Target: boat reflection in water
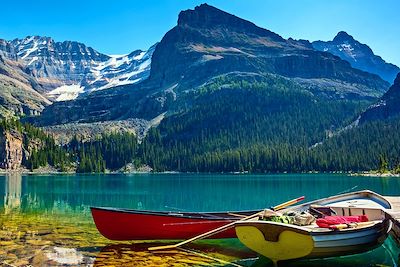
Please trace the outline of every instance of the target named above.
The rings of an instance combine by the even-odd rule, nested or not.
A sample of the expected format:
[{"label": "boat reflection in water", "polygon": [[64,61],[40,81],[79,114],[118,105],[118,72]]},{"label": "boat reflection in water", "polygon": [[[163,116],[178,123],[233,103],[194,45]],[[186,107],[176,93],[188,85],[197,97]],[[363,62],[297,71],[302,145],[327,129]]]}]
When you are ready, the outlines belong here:
[{"label": "boat reflection in water", "polygon": [[[96,256],[92,266],[98,267],[109,266],[156,266],[154,265],[167,266],[236,266],[261,267],[274,266],[272,261],[267,258],[258,255],[248,250],[232,239],[214,241],[208,240],[188,245],[181,249],[177,249],[164,251],[148,251],[148,247],[162,245],[166,243],[146,243],[130,244],[110,245],[102,248]],[[364,253],[350,256],[321,259],[311,259],[284,261],[279,262],[279,267],[336,267],[340,266],[349,267],[382,266],[398,266],[397,257],[399,249],[391,236],[386,241],[384,245],[371,251]]]}]

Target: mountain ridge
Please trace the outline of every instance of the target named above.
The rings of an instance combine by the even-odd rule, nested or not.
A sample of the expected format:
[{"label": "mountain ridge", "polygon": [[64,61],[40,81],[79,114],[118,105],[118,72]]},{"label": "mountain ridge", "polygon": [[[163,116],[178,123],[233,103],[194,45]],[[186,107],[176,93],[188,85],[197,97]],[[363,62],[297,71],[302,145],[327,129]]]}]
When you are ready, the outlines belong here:
[{"label": "mountain ridge", "polygon": [[379,56],[375,54],[369,46],[358,41],[355,38],[344,31],[340,31],[334,38],[332,41],[316,41],[312,42],[313,47],[318,50],[329,52],[347,61],[355,68],[379,75],[382,78],[390,83],[393,82],[398,72],[400,72],[400,68],[394,64],[388,63]]},{"label": "mountain ridge", "polygon": [[54,41],[51,37],[39,36],[28,36],[22,39],[17,38],[10,41],[0,40],[0,54],[11,60],[17,61],[24,66],[25,72],[34,77],[42,88],[41,92],[54,101],[61,101],[70,100],[94,90],[100,90],[123,84],[130,84],[140,82],[148,77],[150,69],[150,59],[155,46],[150,47],[148,51],[136,50],[128,54],[119,56],[111,56],[101,53],[82,43],[74,41],[66,41],[60,42]]}]

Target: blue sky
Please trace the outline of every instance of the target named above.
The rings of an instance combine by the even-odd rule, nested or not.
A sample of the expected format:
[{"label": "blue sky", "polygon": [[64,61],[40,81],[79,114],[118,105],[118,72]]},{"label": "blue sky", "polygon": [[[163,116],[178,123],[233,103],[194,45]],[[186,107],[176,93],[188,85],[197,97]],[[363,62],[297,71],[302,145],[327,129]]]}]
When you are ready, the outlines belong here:
[{"label": "blue sky", "polygon": [[[0,38],[7,40],[24,37],[28,35],[40,35],[53,37],[56,41],[73,40],[82,42],[101,52],[109,54],[121,54],[128,53],[136,49],[145,49],[161,39],[164,34],[176,24],[178,15],[181,10],[190,9],[206,1],[186,0],[116,0],[112,1],[92,0],[73,0],[67,1],[38,0],[34,1],[17,1],[2,1],[1,6]],[[266,28],[288,38],[315,40],[331,40],[340,29],[346,31],[360,41],[369,45],[375,52],[387,61],[400,66],[400,0],[384,0],[380,1],[370,0],[257,0],[209,0],[207,3],[255,23],[259,26]]]}]

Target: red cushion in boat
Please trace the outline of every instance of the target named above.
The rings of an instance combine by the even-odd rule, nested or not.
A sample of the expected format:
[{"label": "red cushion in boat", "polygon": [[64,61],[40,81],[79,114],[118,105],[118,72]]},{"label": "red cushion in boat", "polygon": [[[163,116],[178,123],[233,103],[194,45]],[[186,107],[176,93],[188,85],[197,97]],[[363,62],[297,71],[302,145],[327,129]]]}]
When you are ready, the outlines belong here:
[{"label": "red cushion in boat", "polygon": [[345,224],[361,222],[367,222],[369,218],[365,215],[360,215],[358,216],[325,216],[324,218],[320,218],[316,220],[317,225],[322,228],[330,228],[330,226],[340,224]]}]

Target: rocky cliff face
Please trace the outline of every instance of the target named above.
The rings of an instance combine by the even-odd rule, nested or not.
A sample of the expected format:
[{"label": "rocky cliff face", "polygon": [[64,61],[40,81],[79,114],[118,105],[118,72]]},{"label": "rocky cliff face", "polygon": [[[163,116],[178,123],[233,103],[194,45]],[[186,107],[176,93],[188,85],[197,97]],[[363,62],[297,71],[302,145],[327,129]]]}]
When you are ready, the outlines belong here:
[{"label": "rocky cliff face", "polygon": [[364,123],[369,121],[380,120],[385,120],[394,118],[398,118],[400,115],[400,73],[399,73],[393,84],[377,103],[369,107],[361,116],[359,120],[360,123]]},{"label": "rocky cliff face", "polygon": [[325,41],[316,41],[312,43],[313,47],[318,50],[331,53],[347,61],[355,68],[379,75],[382,78],[390,83],[393,82],[398,72],[400,72],[400,68],[392,64],[385,62],[380,56],[376,55],[368,45],[363,44],[356,40],[350,35],[343,31],[337,34],[335,38],[331,41],[323,42]]},{"label": "rocky cliff face", "polygon": [[14,170],[18,169],[21,165],[23,158],[23,138],[22,134],[16,131],[10,130],[12,131],[7,131],[0,135],[0,168],[10,170]]},{"label": "rocky cliff face", "polygon": [[15,115],[37,115],[48,105],[52,103],[38,92],[38,91],[42,90],[41,86],[37,83],[35,79],[26,73],[23,66],[17,62],[8,59],[0,55],[0,117],[9,117]]},{"label": "rocky cliff face", "polygon": [[13,60],[17,60],[15,59],[17,58],[14,46],[9,42],[5,40],[1,39],[0,40],[0,56],[2,56],[6,58],[9,58]]},{"label": "rocky cliff face", "polygon": [[281,76],[300,83],[313,94],[324,95],[329,91],[329,97],[335,99],[374,99],[380,97],[390,85],[376,75],[368,73],[352,68],[348,62],[328,53],[315,50],[308,41],[287,40],[275,33],[259,27],[252,23],[208,5],[204,4],[193,9],[181,12],[178,19],[178,24],[165,35],[153,53],[149,79],[138,85],[130,85],[91,94],[84,98],[55,104],[45,110],[37,122],[43,125],[53,125],[71,122],[89,122],[133,118],[151,119],[164,112],[174,113],[181,107],[191,105],[180,97],[189,91],[196,91],[198,87],[221,75],[246,73],[261,75],[268,73]]}]

